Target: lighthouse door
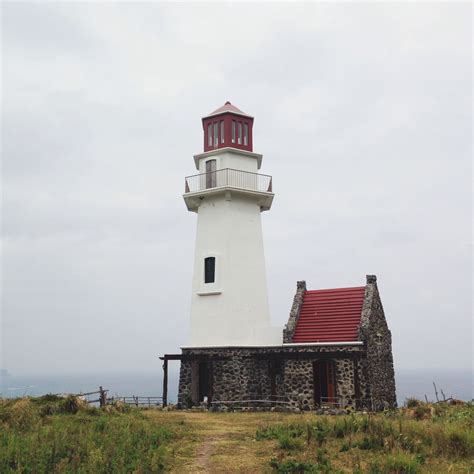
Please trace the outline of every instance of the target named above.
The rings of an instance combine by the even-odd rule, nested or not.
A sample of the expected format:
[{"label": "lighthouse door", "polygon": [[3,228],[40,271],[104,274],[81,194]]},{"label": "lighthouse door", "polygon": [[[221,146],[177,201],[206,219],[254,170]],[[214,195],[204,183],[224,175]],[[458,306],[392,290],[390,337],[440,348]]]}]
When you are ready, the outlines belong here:
[{"label": "lighthouse door", "polygon": [[206,188],[212,188],[216,186],[216,160],[208,160],[206,163]]},{"label": "lighthouse door", "polygon": [[204,397],[209,397],[209,367],[207,362],[200,362],[199,365],[199,402],[202,402],[204,399]]}]

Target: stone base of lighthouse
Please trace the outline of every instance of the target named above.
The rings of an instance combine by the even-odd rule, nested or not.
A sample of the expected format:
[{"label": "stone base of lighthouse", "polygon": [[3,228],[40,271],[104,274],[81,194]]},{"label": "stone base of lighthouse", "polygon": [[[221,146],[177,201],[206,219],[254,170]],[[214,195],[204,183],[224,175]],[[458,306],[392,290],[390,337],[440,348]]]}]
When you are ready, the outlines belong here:
[{"label": "stone base of lighthouse", "polygon": [[331,360],[335,364],[336,378],[336,391],[340,394],[341,408],[362,408],[363,403],[370,404],[370,388],[367,381],[366,354],[363,346],[344,347],[318,346],[303,346],[196,348],[183,349],[182,353],[186,360],[181,360],[178,397],[179,408],[187,408],[204,403],[217,410],[234,409],[241,407],[269,409],[272,405],[281,408],[299,408],[305,410],[312,410],[317,408],[315,393],[314,370],[316,360]]}]

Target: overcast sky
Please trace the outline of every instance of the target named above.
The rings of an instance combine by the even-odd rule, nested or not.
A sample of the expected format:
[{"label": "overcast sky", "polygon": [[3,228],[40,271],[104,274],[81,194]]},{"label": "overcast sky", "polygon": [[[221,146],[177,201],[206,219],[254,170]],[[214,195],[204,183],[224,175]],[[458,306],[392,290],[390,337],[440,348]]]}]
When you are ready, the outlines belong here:
[{"label": "overcast sky", "polygon": [[272,323],[282,326],[287,320],[297,280],[305,279],[309,289],[364,285],[366,274],[376,274],[393,341],[395,368],[470,368],[472,361],[471,277],[471,4],[443,3],[316,4],[24,3],[2,3],[2,232],[2,364],[13,373],[96,372],[160,368],[157,355],[176,352],[187,342],[196,215],[187,211],[182,198],[185,175],[196,174],[192,156],[202,151],[201,117],[229,100],[254,118],[254,151],[264,154],[262,173],[273,175],[275,198],[272,210],[262,215]]}]

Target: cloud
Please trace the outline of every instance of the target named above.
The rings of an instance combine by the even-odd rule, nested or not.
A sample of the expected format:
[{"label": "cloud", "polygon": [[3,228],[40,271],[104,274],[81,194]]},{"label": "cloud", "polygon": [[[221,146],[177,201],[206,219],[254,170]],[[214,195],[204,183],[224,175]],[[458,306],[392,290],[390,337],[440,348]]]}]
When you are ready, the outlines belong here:
[{"label": "cloud", "polygon": [[430,367],[470,366],[470,269],[471,43],[470,4],[300,4],[8,3],[3,6],[2,33],[3,72],[2,111],[3,158],[2,181],[3,272],[2,347],[6,366],[13,371],[64,371],[92,370],[121,367],[128,370],[155,364],[158,352],[175,352],[187,337],[196,215],[187,213],[182,198],[184,176],[195,173],[192,155],[202,150],[201,117],[228,99],[255,117],[255,150],[264,153],[262,173],[272,174],[276,195],[272,211],[262,214],[271,310],[274,324],[285,324],[297,280],[306,279],[310,288],[361,285],[366,273],[377,273],[393,338],[397,367],[410,367],[425,356]]}]

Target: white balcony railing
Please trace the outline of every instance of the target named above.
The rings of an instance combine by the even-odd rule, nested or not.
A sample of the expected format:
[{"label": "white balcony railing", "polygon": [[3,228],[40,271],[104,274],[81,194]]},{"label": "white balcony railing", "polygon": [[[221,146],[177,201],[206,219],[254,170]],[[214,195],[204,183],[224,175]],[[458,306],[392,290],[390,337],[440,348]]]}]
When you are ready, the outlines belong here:
[{"label": "white balcony railing", "polygon": [[272,177],[266,175],[227,168],[219,170],[191,176],[185,177],[185,193],[191,193],[214,188],[223,187],[230,187],[261,192],[272,192]]}]

